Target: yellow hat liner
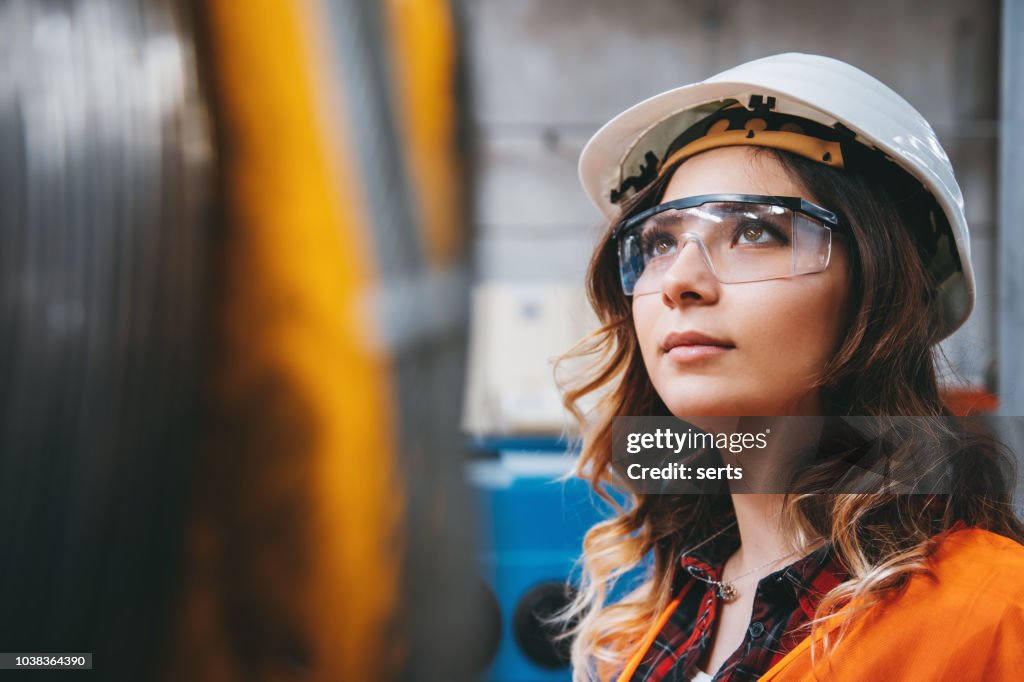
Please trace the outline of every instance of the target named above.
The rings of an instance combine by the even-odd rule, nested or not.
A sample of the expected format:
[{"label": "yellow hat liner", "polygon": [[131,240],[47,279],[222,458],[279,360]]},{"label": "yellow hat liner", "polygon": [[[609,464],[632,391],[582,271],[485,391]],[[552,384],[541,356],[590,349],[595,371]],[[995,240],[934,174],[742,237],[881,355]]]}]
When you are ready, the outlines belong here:
[{"label": "yellow hat liner", "polygon": [[678,162],[714,148],[745,145],[775,148],[797,154],[828,166],[841,169],[845,166],[839,142],[828,141],[805,134],[797,123],[786,123],[781,126],[781,130],[767,130],[767,122],[762,118],[750,118],[742,130],[727,130],[730,121],[723,119],[712,124],[705,136],[693,141],[671,154],[660,164],[657,174],[661,175],[663,171]]}]

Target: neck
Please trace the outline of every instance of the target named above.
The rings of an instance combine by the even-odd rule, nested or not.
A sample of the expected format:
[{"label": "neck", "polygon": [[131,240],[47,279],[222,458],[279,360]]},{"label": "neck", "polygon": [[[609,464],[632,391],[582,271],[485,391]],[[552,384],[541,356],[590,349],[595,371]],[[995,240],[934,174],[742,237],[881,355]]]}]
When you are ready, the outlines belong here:
[{"label": "neck", "polygon": [[793,550],[788,536],[781,527],[780,518],[784,498],[783,494],[733,494],[732,498],[741,545],[733,559],[735,573],[741,573],[778,558]]}]

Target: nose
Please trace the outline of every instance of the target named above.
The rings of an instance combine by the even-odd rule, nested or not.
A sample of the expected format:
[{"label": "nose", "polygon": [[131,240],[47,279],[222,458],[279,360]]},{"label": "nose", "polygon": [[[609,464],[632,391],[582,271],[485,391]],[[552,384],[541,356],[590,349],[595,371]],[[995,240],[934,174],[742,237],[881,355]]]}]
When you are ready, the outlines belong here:
[{"label": "nose", "polygon": [[681,237],[681,244],[678,248],[678,255],[662,277],[662,294],[664,302],[671,307],[691,303],[710,304],[719,299],[721,284],[713,272],[709,256],[700,238],[691,234],[686,234]]}]

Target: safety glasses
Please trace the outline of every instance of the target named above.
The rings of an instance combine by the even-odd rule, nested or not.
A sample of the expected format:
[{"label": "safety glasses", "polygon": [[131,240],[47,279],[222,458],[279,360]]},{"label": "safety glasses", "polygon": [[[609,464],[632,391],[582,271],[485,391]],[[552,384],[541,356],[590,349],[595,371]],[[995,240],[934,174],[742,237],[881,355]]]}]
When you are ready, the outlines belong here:
[{"label": "safety glasses", "polygon": [[688,242],[694,242],[708,268],[721,283],[737,283],[767,280],[821,272],[827,268],[830,260],[833,230],[842,230],[838,215],[798,197],[733,194],[713,194],[683,198],[655,206],[629,218],[616,228],[612,238],[617,241],[621,282],[625,295],[641,295],[661,291],[664,275],[676,264]]}]

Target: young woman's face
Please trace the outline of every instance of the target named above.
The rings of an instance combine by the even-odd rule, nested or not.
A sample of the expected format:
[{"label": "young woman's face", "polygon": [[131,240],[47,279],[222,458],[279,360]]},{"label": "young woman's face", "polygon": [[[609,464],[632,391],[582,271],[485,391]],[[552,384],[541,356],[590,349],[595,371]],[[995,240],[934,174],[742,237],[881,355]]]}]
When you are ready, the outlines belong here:
[{"label": "young woman's face", "polygon": [[[652,385],[675,416],[721,415],[736,416],[775,415],[811,415],[820,413],[818,395],[813,386],[839,345],[850,278],[847,254],[841,240],[834,239],[830,263],[824,272],[756,282],[723,284],[709,271],[695,243],[688,241],[663,279],[660,292],[634,296],[632,307],[638,341]],[[709,150],[682,162],[671,179],[660,202],[705,194],[728,193],[797,196],[821,204],[790,177],[770,154],[755,155],[753,148],[740,146]],[[691,332],[710,337],[722,346],[686,345],[665,351],[668,335]]]}]

